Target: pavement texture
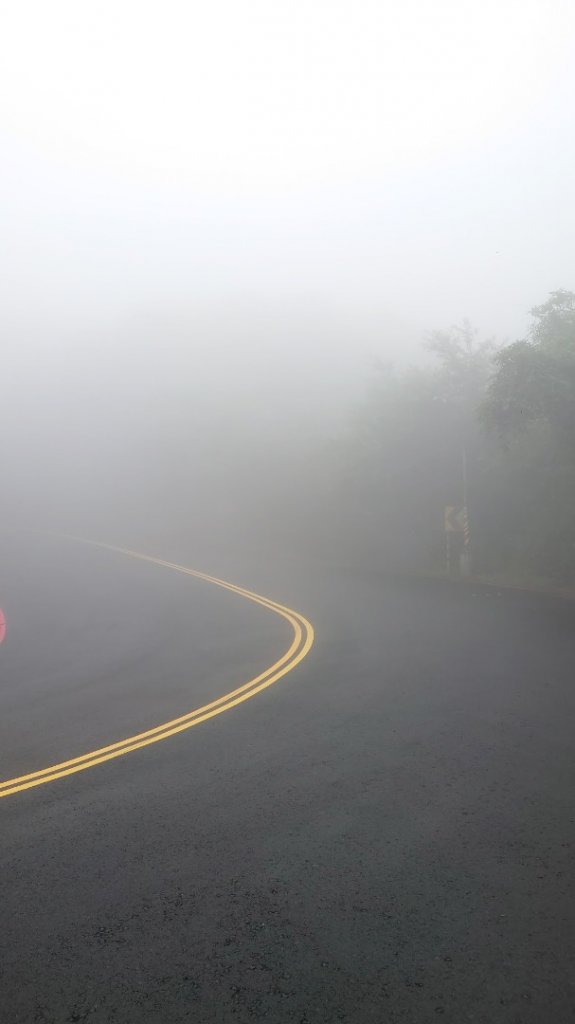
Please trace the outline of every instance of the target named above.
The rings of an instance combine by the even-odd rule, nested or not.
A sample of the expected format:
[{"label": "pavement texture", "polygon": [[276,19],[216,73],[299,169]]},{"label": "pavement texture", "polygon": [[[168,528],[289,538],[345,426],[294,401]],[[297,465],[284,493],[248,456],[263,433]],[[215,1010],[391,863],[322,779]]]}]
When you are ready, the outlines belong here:
[{"label": "pavement texture", "polygon": [[[199,1024],[241,1024],[258,1020],[281,1024],[425,1024],[439,1020],[456,1024],[563,1024],[575,1020],[574,808],[575,605],[531,594],[410,579],[283,558],[229,555],[191,541],[148,545],[149,552],[221,576],[295,608],[312,620],[317,640],[308,658],[283,680],[241,706],[171,739],[78,774],[0,801],[0,1020],[5,1024],[192,1022]],[[0,551],[0,603],[7,617],[7,636],[0,650],[0,779],[38,769],[164,721],[232,689],[272,663],[290,643],[289,626],[271,613],[201,581],[68,540],[6,540]]]}]

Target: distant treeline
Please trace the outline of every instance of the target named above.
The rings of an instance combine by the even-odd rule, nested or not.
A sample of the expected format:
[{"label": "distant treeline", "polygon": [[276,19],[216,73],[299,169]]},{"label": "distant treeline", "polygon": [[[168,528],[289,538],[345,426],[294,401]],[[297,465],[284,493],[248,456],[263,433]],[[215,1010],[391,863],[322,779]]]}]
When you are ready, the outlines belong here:
[{"label": "distant treeline", "polygon": [[428,337],[426,365],[403,372],[379,365],[346,434],[309,462],[306,501],[300,501],[296,517],[325,553],[345,561],[359,559],[403,567],[434,570],[445,565],[444,506],[463,506],[465,466],[473,569],[476,573],[548,578],[575,583],[575,293],[559,289],[532,311],[533,323],[525,339],[501,347],[491,340],[482,342],[468,323]]}]

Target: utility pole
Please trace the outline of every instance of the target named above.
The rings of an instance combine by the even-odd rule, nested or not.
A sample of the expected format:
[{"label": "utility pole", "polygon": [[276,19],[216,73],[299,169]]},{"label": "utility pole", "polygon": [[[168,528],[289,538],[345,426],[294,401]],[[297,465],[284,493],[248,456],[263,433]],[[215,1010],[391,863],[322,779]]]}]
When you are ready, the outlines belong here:
[{"label": "utility pole", "polygon": [[465,442],[463,440],[461,453],[462,457],[463,512],[463,549],[460,555],[460,571],[462,577],[468,577],[471,573],[470,538],[470,532],[468,506],[468,477],[467,450]]}]

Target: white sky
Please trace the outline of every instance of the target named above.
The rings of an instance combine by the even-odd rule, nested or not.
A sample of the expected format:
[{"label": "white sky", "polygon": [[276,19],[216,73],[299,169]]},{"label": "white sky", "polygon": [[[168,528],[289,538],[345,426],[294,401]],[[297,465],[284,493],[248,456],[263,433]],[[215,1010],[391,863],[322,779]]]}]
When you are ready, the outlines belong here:
[{"label": "white sky", "polygon": [[56,337],[79,328],[103,337],[137,318],[211,324],[223,344],[233,343],[238,320],[266,345],[290,331],[319,364],[327,349],[388,352],[416,345],[422,332],[468,317],[487,333],[515,337],[525,329],[527,309],[556,287],[575,287],[575,60],[575,5],[569,0],[244,0],[136,2],[128,0],[3,0],[0,23],[1,288],[8,342],[54,345]]}]

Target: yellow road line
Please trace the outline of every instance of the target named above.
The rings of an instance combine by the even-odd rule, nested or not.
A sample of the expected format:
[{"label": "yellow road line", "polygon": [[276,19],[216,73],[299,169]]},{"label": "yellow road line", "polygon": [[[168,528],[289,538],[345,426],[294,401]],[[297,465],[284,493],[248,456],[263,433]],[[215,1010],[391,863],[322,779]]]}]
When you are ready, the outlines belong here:
[{"label": "yellow road line", "polygon": [[71,775],[165,739],[208,720],[242,703],[276,682],[297,666],[306,656],[313,645],[314,631],[310,622],[300,613],[258,594],[220,579],[183,566],[124,548],[84,541],[91,544],[198,578],[216,585],[239,595],[272,611],[288,621],[293,630],[294,636],[291,645],[280,658],[259,675],[226,694],[177,718],[145,731],[63,762],[26,775],[0,782],[0,798],[8,796]]}]

